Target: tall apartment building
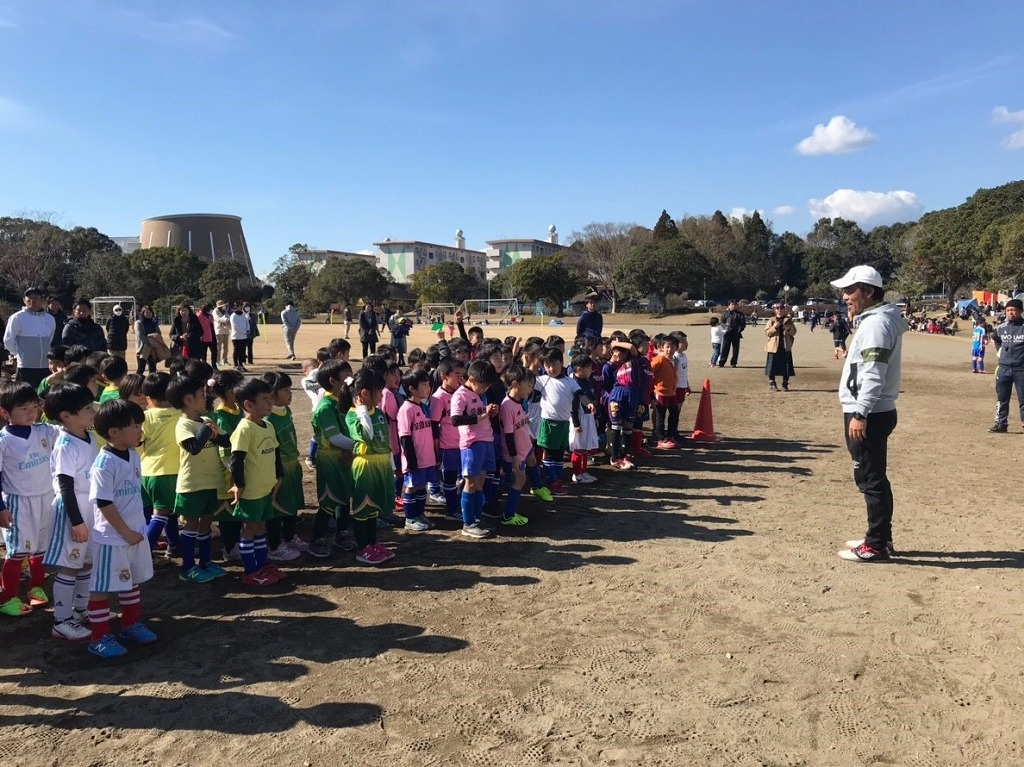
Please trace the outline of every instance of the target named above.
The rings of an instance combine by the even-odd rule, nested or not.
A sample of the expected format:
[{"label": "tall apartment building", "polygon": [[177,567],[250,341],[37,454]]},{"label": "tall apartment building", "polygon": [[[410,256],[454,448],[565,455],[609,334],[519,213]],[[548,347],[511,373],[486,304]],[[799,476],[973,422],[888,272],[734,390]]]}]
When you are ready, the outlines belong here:
[{"label": "tall apartment building", "polygon": [[552,225],[548,227],[548,237],[546,241],[534,239],[500,239],[487,241],[488,247],[485,251],[487,258],[486,262],[487,278],[491,279],[512,266],[519,261],[537,256],[551,255],[566,248],[559,244],[556,226]]},{"label": "tall apartment building", "polygon": [[447,262],[458,263],[467,272],[472,270],[478,277],[483,278],[487,269],[487,255],[482,251],[470,250],[465,247],[465,238],[461,229],[456,232],[455,246],[418,241],[393,241],[389,239],[374,244],[377,248],[377,263],[380,268],[386,269],[397,283],[407,284],[414,273],[427,267]]}]

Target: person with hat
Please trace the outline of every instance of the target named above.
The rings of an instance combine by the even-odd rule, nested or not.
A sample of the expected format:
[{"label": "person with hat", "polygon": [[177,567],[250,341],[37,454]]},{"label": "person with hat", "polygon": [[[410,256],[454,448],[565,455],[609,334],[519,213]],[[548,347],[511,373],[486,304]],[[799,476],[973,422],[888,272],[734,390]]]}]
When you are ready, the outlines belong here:
[{"label": "person with hat", "polygon": [[216,357],[218,361],[226,364],[232,357],[231,330],[231,313],[225,300],[218,300],[212,314],[214,324],[217,352]]},{"label": "person with hat", "polygon": [[1024,429],[1024,302],[1015,298],[1005,302],[1005,321],[996,326],[993,332],[993,339],[998,355],[995,386],[997,401],[994,424],[988,431],[994,433],[1007,433],[1009,406],[1012,389],[1016,389],[1022,426]]},{"label": "person with hat", "polygon": [[840,558],[854,562],[873,562],[889,560],[893,552],[892,521],[894,506],[891,484],[887,476],[887,440],[897,424],[896,400],[899,394],[901,375],[902,336],[909,329],[898,306],[883,302],[884,290],[882,276],[873,267],[862,265],[851,268],[843,277],[829,283],[841,292],[857,329],[845,360],[839,390],[839,397],[844,417],[845,441],[853,463],[854,479],[859,490],[864,496],[867,510],[868,528],[864,539],[847,541],[845,548],[838,553]]},{"label": "person with hat", "polygon": [[112,309],[112,315],[107,319],[106,327],[108,352],[114,356],[125,358],[128,345],[127,336],[130,322],[121,305],[117,304]]},{"label": "person with hat", "polygon": [[30,384],[35,388],[50,374],[47,357],[55,331],[56,325],[54,318],[44,307],[44,293],[42,288],[33,286],[26,289],[23,300],[24,308],[12,315],[6,325],[3,338],[3,345],[17,361],[17,378]]}]

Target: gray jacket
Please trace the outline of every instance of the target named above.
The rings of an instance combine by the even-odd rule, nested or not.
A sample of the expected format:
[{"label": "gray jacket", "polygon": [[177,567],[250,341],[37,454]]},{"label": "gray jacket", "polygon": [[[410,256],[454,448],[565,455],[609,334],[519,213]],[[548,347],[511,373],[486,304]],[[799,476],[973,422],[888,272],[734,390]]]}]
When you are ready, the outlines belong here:
[{"label": "gray jacket", "polygon": [[857,317],[856,330],[846,358],[839,390],[839,397],[844,414],[858,412],[865,415],[894,410],[899,391],[901,376],[902,335],[909,329],[899,308],[892,304],[878,304],[867,309]]},{"label": "gray jacket", "polygon": [[49,352],[56,325],[54,317],[46,311],[32,312],[24,308],[10,317],[5,328],[3,344],[9,353],[17,359],[17,366],[21,369],[48,369],[47,352]]},{"label": "gray jacket", "polygon": [[281,317],[282,323],[286,329],[294,332],[298,330],[302,323],[302,321],[298,311],[294,306],[288,306],[281,313]]}]

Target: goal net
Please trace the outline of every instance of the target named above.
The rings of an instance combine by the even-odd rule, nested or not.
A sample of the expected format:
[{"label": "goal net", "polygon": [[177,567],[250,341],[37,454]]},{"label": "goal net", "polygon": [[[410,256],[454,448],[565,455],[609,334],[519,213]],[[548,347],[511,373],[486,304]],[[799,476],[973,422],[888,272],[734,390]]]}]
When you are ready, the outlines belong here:
[{"label": "goal net", "polygon": [[113,308],[116,304],[121,306],[126,317],[131,321],[136,320],[136,304],[134,296],[102,296],[91,299],[92,312],[92,316],[95,322],[102,325],[106,323],[106,321],[113,313]]},{"label": "goal net", "polygon": [[473,324],[517,324],[522,321],[519,300],[515,298],[494,298],[490,299],[468,299],[459,307],[468,323],[471,319]]},{"label": "goal net", "polygon": [[443,314],[445,321],[453,320],[458,307],[454,304],[448,303],[425,303],[420,306],[422,321],[431,323],[440,322]]}]

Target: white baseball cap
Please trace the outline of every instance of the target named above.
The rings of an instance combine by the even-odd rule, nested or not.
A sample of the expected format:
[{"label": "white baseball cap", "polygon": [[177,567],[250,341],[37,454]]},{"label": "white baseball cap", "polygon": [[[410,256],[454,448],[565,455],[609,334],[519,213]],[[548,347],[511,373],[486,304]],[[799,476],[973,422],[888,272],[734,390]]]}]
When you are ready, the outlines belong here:
[{"label": "white baseball cap", "polygon": [[878,271],[872,267],[865,265],[859,265],[852,268],[842,277],[829,283],[836,289],[844,289],[859,283],[870,285],[881,288],[883,287],[883,281],[882,277]]}]

